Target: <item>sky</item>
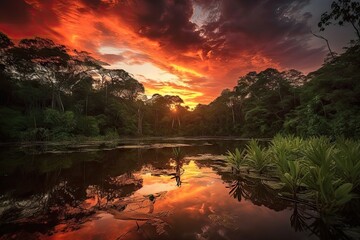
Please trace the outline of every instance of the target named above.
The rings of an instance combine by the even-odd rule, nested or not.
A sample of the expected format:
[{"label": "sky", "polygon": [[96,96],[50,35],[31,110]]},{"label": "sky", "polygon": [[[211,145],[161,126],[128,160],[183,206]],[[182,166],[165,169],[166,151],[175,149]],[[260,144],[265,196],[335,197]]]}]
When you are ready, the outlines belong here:
[{"label": "sky", "polygon": [[[0,0],[0,30],[15,40],[37,36],[51,39],[70,48],[89,52],[95,57],[110,64],[109,68],[118,68],[126,70],[145,86],[145,94],[149,96],[156,93],[178,95],[184,100],[186,105],[193,107],[199,103],[207,104],[213,100],[225,89],[234,87],[240,77],[251,71],[260,71],[270,67],[281,70],[296,69],[306,74],[320,67],[327,52],[325,42],[312,36],[310,32],[319,33],[317,25],[322,13],[330,9],[331,0],[70,0]],[[337,53],[352,39],[356,38],[350,26],[341,27],[330,26],[322,35],[329,39],[330,45]]]}]

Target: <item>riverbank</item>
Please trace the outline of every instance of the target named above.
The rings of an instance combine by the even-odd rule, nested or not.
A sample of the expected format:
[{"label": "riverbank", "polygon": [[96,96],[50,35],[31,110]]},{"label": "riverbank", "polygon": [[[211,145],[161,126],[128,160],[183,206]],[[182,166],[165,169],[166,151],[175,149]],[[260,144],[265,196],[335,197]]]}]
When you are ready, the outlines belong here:
[{"label": "riverbank", "polygon": [[[87,138],[75,138],[71,140],[63,141],[44,141],[22,142],[16,142],[0,143],[0,148],[12,148],[29,153],[59,153],[82,152],[117,149],[126,148],[156,148],[173,147],[190,146],[190,144],[196,143],[196,145],[211,144],[208,142],[217,141],[249,141],[251,138],[247,138],[224,136],[216,136],[180,137],[151,137],[148,136],[144,137],[123,137],[111,139]],[[268,141],[272,139],[262,138],[258,141]]]}]

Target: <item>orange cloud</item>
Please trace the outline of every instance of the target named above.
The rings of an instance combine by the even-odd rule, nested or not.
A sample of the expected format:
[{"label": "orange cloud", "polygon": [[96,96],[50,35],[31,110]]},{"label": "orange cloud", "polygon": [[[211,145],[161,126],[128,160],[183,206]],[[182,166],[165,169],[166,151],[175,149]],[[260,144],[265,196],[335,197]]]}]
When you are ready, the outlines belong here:
[{"label": "orange cloud", "polygon": [[[258,71],[270,67],[282,68],[295,67],[302,69],[314,68],[320,64],[323,54],[322,50],[309,47],[306,43],[308,26],[305,19],[287,19],[285,23],[278,15],[271,15],[279,8],[278,4],[259,6],[253,3],[246,6],[234,2],[232,7],[227,3],[219,1],[222,7],[217,9],[210,9],[214,4],[207,5],[200,0],[195,1],[185,0],[180,2],[172,1],[156,1],[142,0],[130,1],[78,0],[74,1],[56,0],[20,0],[5,2],[0,11],[0,29],[11,37],[17,39],[36,36],[50,38],[73,49],[84,50],[103,60],[111,63],[113,67],[120,67],[129,72],[146,86],[146,94],[150,95],[154,93],[179,95],[191,108],[200,103],[207,104],[218,96],[224,88],[232,88],[236,83],[238,78],[250,71]],[[300,1],[292,0],[282,6],[289,16]],[[201,19],[193,18],[194,9],[216,13],[214,17],[209,14],[201,14]],[[255,18],[242,10],[245,7],[262,15]],[[265,17],[272,20],[272,26],[262,23]],[[304,59],[299,65],[297,59]]]}]

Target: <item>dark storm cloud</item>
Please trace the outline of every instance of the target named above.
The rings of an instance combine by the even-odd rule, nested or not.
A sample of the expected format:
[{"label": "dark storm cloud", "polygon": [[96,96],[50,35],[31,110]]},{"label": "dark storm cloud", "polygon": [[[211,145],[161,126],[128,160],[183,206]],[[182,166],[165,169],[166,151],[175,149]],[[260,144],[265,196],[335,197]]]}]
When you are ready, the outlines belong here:
[{"label": "dark storm cloud", "polygon": [[[323,48],[312,48],[307,44],[311,36],[308,21],[311,16],[310,12],[302,12],[303,8],[309,4],[310,0],[197,0],[153,0],[115,1],[81,0],[99,14],[113,14],[124,21],[136,32],[141,36],[158,42],[164,50],[182,51],[187,50],[202,51],[202,58],[214,57],[227,62],[244,54],[259,54],[280,63],[283,67],[293,67],[303,69],[311,67],[314,63],[321,63],[324,53]],[[195,5],[199,5],[204,10],[210,13],[203,26],[198,26],[191,21]],[[298,62],[299,58],[306,59]]]},{"label": "dark storm cloud", "polygon": [[100,0],[81,0],[84,4],[93,9],[96,9],[103,5],[103,2]]},{"label": "dark storm cloud", "polygon": [[55,25],[56,27],[59,23],[59,17],[56,11],[56,7],[64,7],[55,0],[35,0],[31,1],[19,0],[3,0],[0,4],[0,28],[4,28],[9,34],[15,37],[20,36],[26,35],[27,37],[38,36],[52,35],[57,36],[61,36],[61,34],[52,29]]},{"label": "dark storm cloud", "polygon": [[137,33],[142,36],[153,40],[157,40],[164,48],[172,48],[187,49],[195,46],[197,47],[202,44],[203,40],[200,36],[200,32],[196,30],[196,25],[190,21],[190,19],[193,13],[193,8],[191,0],[176,0],[172,1],[164,0],[138,0],[130,3],[121,5],[118,9],[120,16],[132,26]]},{"label": "dark storm cloud", "polygon": [[19,0],[2,0],[0,4],[0,22],[4,22],[12,24],[24,24],[28,22],[30,18],[30,10],[32,6],[23,1]]},{"label": "dark storm cloud", "polygon": [[[141,37],[145,37],[152,40],[158,41],[161,46],[165,48],[176,48],[180,50],[188,49],[194,47],[202,46],[203,40],[200,36],[200,32],[196,30],[196,25],[190,21],[190,19],[193,13],[193,2],[190,0],[126,0],[115,1],[87,0],[81,0],[81,2],[98,15],[105,15],[109,14],[117,17],[128,24],[132,28],[134,32],[138,33]],[[79,11],[86,11],[83,9],[79,9]]]},{"label": "dark storm cloud", "polygon": [[[216,1],[211,1],[214,3],[218,2],[218,4],[207,4],[209,1],[201,0],[196,0],[196,3],[209,11],[214,11],[214,5],[218,10],[219,15],[217,20],[207,22],[203,27],[204,32],[208,39],[209,47],[204,49],[203,55],[206,56],[208,51],[212,51],[216,56],[225,60],[236,56],[237,53],[246,52],[259,53],[276,61],[280,62],[282,66],[305,68],[309,67],[316,61],[318,62],[322,60],[323,52],[322,48],[313,49],[307,43],[311,36],[308,21],[311,16],[310,12],[302,12],[302,10],[309,2],[309,0],[266,0],[238,1],[234,0]],[[311,61],[298,62],[299,58],[311,59]]]}]

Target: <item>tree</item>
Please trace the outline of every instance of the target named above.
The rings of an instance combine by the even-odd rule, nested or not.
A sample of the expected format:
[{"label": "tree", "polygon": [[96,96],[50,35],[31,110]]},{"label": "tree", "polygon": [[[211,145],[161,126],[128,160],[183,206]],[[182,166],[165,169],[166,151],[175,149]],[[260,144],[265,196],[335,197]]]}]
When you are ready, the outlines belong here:
[{"label": "tree", "polygon": [[142,135],[143,133],[143,123],[144,113],[144,109],[146,106],[145,104],[147,99],[146,95],[140,95],[135,102],[136,108],[137,106],[137,133],[138,135]]},{"label": "tree", "polygon": [[126,99],[134,101],[139,94],[144,93],[144,89],[143,85],[133,78],[130,74],[125,71],[121,69],[100,69],[99,73],[101,77],[100,88],[105,90],[105,96],[107,100],[109,94],[121,98]]},{"label": "tree", "polygon": [[51,87],[52,100],[51,105],[54,109],[56,103],[60,110],[64,112],[64,106],[61,97],[62,86],[67,78],[60,78],[55,75],[61,72],[62,68],[66,67],[71,57],[67,52],[65,46],[56,44],[52,40],[35,37],[34,39],[22,39],[17,46],[9,50],[8,67],[10,72],[17,78],[21,80],[36,80],[44,84],[49,84]]},{"label": "tree", "polygon": [[[1,53],[0,64],[0,107],[9,105],[9,109],[13,108],[22,118],[26,124],[15,129],[12,134],[6,134],[8,138],[16,135],[19,139],[25,134],[20,134],[16,131],[35,133],[39,129],[43,129],[48,132],[61,136],[68,137],[73,134],[90,135],[105,134],[110,131],[128,135],[136,133],[136,121],[143,118],[136,117],[138,108],[134,101],[138,95],[144,92],[144,87],[127,72],[119,69],[113,70],[103,68],[104,63],[91,57],[89,53],[70,50],[64,46],[56,43],[49,39],[38,38],[22,39],[16,45],[4,34],[0,34],[0,49]],[[68,129],[56,128],[56,132],[48,121],[50,116],[56,115],[73,116],[73,121],[76,126]],[[95,81],[101,77],[101,73],[105,73],[105,82],[96,86]],[[9,114],[9,118],[16,122],[19,117],[15,114]],[[109,86],[109,96],[105,96],[106,91]],[[49,139],[56,136],[52,135]]]},{"label": "tree", "polygon": [[8,36],[1,32],[0,33],[0,49],[5,49],[11,47],[15,46],[14,45],[14,44]]},{"label": "tree", "polygon": [[[166,134],[170,133],[174,127],[175,121],[177,121],[179,128],[181,124],[180,115],[182,112],[180,107],[183,102],[183,100],[178,96],[171,95],[167,95],[163,96],[159,94],[154,94],[147,102],[147,106],[149,110],[147,114],[147,118],[151,123],[153,125],[153,129],[155,134],[159,134],[161,133]],[[165,127],[160,128],[160,125]]]},{"label": "tree", "polygon": [[343,26],[345,22],[346,23],[350,23],[354,29],[359,40],[360,38],[360,2],[351,0],[336,0],[338,1],[333,1],[331,5],[331,11],[330,13],[326,12],[321,15],[321,19],[318,25],[320,29],[320,31],[324,31],[326,26],[327,26],[333,23],[333,19],[338,25]]}]

